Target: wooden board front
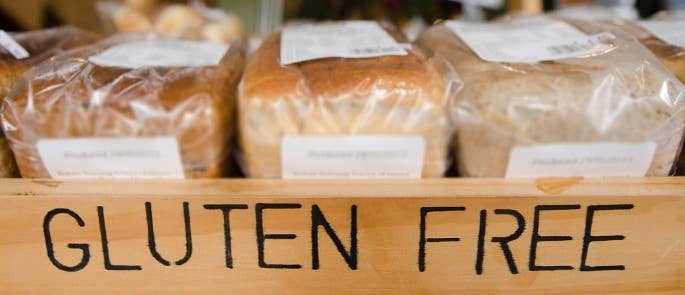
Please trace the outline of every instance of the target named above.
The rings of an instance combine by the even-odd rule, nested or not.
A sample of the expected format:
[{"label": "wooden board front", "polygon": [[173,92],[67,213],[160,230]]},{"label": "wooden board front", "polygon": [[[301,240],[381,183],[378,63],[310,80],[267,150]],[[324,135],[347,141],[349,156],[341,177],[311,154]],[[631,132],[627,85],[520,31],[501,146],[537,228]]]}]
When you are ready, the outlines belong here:
[{"label": "wooden board front", "polygon": [[0,180],[0,294],[320,294],[343,293],[361,294],[476,293],[581,294],[641,293],[684,294],[685,286],[685,179],[679,178],[599,180],[514,180],[456,179],[401,181],[310,182],[302,181],[216,180],[137,182],[116,182]]}]

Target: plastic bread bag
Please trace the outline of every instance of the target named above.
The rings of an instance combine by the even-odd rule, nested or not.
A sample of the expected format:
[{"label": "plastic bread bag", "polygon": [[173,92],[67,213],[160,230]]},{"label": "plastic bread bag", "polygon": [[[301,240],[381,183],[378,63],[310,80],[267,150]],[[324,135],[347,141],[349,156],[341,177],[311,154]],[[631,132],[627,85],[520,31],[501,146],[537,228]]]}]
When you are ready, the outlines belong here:
[{"label": "plastic bread bag", "polygon": [[239,87],[239,118],[243,170],[247,176],[262,178],[404,178],[441,177],[448,166],[448,147],[452,131],[447,105],[461,85],[445,60],[405,43],[405,39],[392,27],[370,21],[351,21],[291,25],[267,38],[249,61]]},{"label": "plastic bread bag", "polygon": [[33,178],[136,178],[169,179],[211,177],[220,177],[230,155],[237,84],[244,65],[244,47],[241,41],[228,44],[160,38],[152,35],[122,35],[110,38],[94,45],[69,51],[39,65],[27,72],[5,100],[2,116],[5,131],[15,155],[22,176]]},{"label": "plastic bread bag", "polygon": [[[0,31],[0,83],[0,100],[6,96],[12,86],[22,74],[33,66],[65,50],[95,42],[98,38],[95,34],[72,27],[58,28],[10,34]],[[0,178],[15,176],[18,172],[9,146],[2,132],[0,132]]]},{"label": "plastic bread bag", "polygon": [[[648,42],[653,44],[657,49],[660,41],[665,41],[669,44],[663,46],[664,50],[663,56],[657,56],[673,71],[674,71],[681,82],[685,83],[685,33],[682,28],[685,28],[685,10],[673,10],[675,11],[663,12],[658,14],[650,21],[639,23],[645,27],[660,39],[650,38]],[[678,175],[685,175],[685,153],[681,152],[681,158],[680,156]]]},{"label": "plastic bread bag", "polygon": [[638,39],[642,44],[655,54],[658,59],[679,79],[685,83],[685,33],[682,32],[685,28],[685,17],[680,18],[668,18],[633,22],[620,19],[607,20],[606,23],[614,25]]},{"label": "plastic bread bag", "polygon": [[[640,42],[653,52],[657,57],[681,82],[685,83],[685,34],[683,31],[685,28],[685,16],[679,16],[676,14],[670,14],[662,13],[657,18],[645,21],[633,22],[617,19],[612,20],[607,22],[616,26],[637,38]],[[685,173],[685,153],[681,153],[680,160],[678,166],[681,174]]]},{"label": "plastic bread bag", "polygon": [[188,4],[168,4],[164,5],[155,0],[131,0],[121,1],[107,0],[97,2],[97,8],[103,23],[103,30],[107,32],[133,33],[152,32],[168,37],[198,40],[206,40],[219,43],[224,43],[240,39],[243,33],[243,28],[241,20],[237,15],[224,13],[222,10],[210,8],[200,1],[188,1]]},{"label": "plastic bread bag", "polygon": [[460,22],[449,22],[432,27],[420,36],[419,43],[434,50],[448,59],[464,82],[464,87],[452,107],[452,115],[457,127],[457,165],[461,175],[476,177],[562,177],[664,176],[671,173],[681,147],[685,117],[685,88],[658,60],[653,54],[630,35],[603,24],[576,20],[564,20],[547,17],[520,17],[489,24],[468,24]]}]

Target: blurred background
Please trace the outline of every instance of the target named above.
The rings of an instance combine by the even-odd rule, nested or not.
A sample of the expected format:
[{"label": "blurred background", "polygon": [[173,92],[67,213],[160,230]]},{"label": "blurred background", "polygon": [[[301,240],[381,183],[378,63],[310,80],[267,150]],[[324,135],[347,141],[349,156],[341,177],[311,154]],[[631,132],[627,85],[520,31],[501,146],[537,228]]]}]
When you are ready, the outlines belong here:
[{"label": "blurred background", "polygon": [[[210,0],[206,1],[140,0],[0,0],[0,28],[9,31],[29,30],[69,24],[105,33],[151,29],[185,29],[199,11],[204,19],[203,26],[220,21],[231,25],[233,32],[218,32],[219,26],[202,30],[214,30],[214,34],[258,34],[271,31],[292,20],[355,19],[374,19],[394,22],[409,34],[439,19],[460,18],[474,21],[494,18],[509,13],[522,11],[530,13],[553,12],[564,15],[587,18],[613,16],[628,18],[646,18],[659,11],[685,9],[685,0],[598,0],[594,1],[572,0],[380,0]],[[178,6],[191,6],[195,12],[185,11]]]}]

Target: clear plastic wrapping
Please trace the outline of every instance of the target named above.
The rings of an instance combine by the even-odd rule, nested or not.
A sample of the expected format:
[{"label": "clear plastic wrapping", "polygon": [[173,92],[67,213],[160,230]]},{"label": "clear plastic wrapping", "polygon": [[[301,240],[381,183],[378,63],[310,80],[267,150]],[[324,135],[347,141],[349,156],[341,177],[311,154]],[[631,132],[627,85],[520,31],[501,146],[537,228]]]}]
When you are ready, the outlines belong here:
[{"label": "clear plastic wrapping", "polygon": [[[42,160],[37,145],[42,140],[90,138],[153,138],[163,136],[174,138],[178,145],[183,173],[186,178],[221,176],[230,152],[229,148],[234,126],[235,92],[244,65],[245,51],[241,41],[232,42],[216,64],[202,66],[172,65],[179,62],[197,62],[192,57],[184,61],[172,55],[176,53],[202,55],[206,52],[190,52],[175,45],[178,40],[165,39],[150,35],[125,35],[113,37],[96,44],[67,52],[37,66],[25,74],[6,99],[2,116],[5,131],[23,177],[52,177]],[[140,53],[127,52],[111,55],[125,62],[157,63],[166,57],[172,66],[106,66],[93,62],[93,57],[121,45],[134,47],[141,42],[159,42],[166,53],[156,51],[147,57],[140,58]],[[136,48],[150,51],[150,43],[144,43]],[[209,43],[186,41],[198,43],[199,48]]]},{"label": "clear plastic wrapping", "polygon": [[[239,88],[240,139],[242,146],[242,168],[248,177],[277,178],[282,176],[281,142],[284,136],[372,136],[379,135],[402,136],[418,136],[425,139],[425,154],[421,177],[441,177],[449,164],[448,151],[452,130],[447,108],[448,102],[459,85],[454,74],[445,61],[418,48],[407,45],[408,54],[404,56],[386,56],[367,58],[323,58],[286,65],[280,64],[281,32],[269,36],[252,57],[248,64]],[[405,42],[404,38],[391,27],[384,27],[398,43]]]},{"label": "clear plastic wrapping", "polygon": [[[615,37],[607,42],[610,48],[601,52],[558,60],[526,63],[489,62],[479,58],[467,44],[445,25],[436,25],[422,34],[416,42],[446,57],[455,68],[465,85],[452,107],[452,116],[457,127],[457,165],[461,175],[473,177],[501,177],[507,175],[511,153],[515,148],[542,144],[571,143],[626,143],[647,142],[656,143],[656,151],[646,172],[646,176],[662,176],[671,173],[681,147],[685,122],[685,91],[682,84],[663,66],[655,56],[628,34],[604,24],[574,20],[565,21],[586,34],[612,33]],[[524,18],[520,17],[498,22],[506,25]]]},{"label": "clear plastic wrapping", "polygon": [[[0,100],[4,99],[10,90],[11,86],[18,80],[21,75],[35,65],[65,50],[95,42],[98,38],[95,34],[72,27],[63,27],[43,30],[12,34],[11,37],[29,53],[29,57],[22,59],[17,59],[5,49],[0,46]],[[0,132],[0,178],[15,176],[17,172],[16,166],[9,146],[2,132]]]},{"label": "clear plastic wrapping", "polygon": [[[668,42],[659,38],[645,28],[638,25],[632,22],[618,19],[615,19],[608,22],[631,34],[641,42],[645,46],[656,55],[656,56],[681,82],[685,83],[685,48],[679,46]],[[674,14],[661,14],[657,19],[664,20],[685,20],[685,16]],[[680,175],[685,174],[685,153],[681,153],[678,166]]]},{"label": "clear plastic wrapping", "polygon": [[[656,56],[679,80],[685,83],[685,48],[667,42],[657,37],[646,29],[632,22],[619,19],[615,19],[607,22],[614,25],[635,37],[645,46],[656,55]],[[685,17],[681,18],[685,20]]]}]

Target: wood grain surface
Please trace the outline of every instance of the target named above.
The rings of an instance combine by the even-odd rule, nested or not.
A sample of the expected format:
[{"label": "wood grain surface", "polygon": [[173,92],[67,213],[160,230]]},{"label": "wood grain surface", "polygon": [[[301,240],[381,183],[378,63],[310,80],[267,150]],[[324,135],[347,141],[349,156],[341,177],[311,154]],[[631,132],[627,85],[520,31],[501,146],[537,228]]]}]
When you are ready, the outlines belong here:
[{"label": "wood grain surface", "polygon": [[0,179],[0,294],[424,294],[521,293],[532,294],[685,294],[685,177],[631,179],[552,179],[530,180],[448,179],[405,181],[295,181],[238,179],[177,181],[65,181]]}]

